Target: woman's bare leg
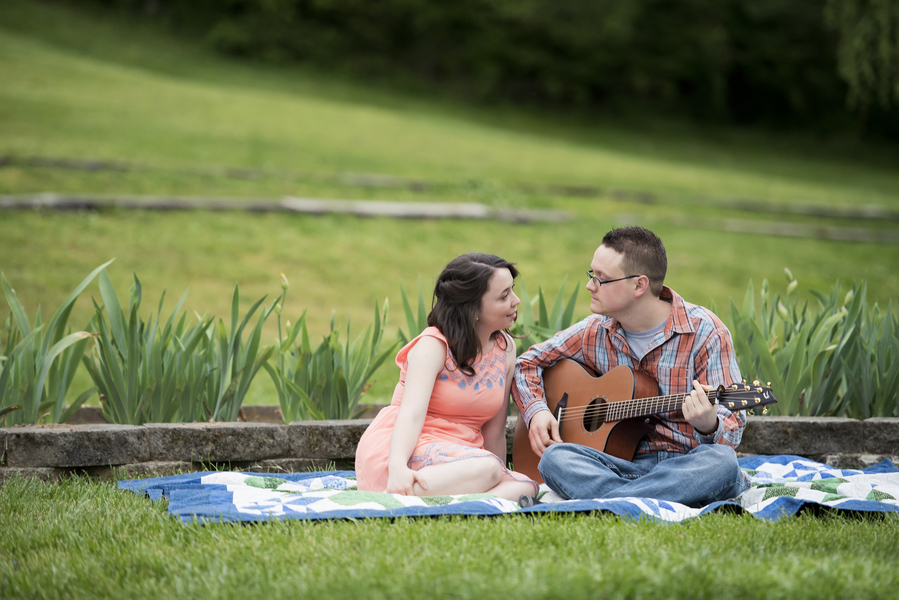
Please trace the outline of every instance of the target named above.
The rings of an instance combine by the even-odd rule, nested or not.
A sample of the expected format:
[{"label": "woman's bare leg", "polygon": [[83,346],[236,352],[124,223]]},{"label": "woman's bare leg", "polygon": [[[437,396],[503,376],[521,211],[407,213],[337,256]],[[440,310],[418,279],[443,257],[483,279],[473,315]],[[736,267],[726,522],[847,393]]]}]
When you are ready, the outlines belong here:
[{"label": "woman's bare leg", "polygon": [[482,493],[487,492],[499,484],[503,474],[502,468],[497,459],[489,456],[480,456],[451,462],[437,463],[420,469],[419,473],[425,478],[427,489],[423,489],[418,483],[414,483],[413,490],[416,496],[456,495],[471,493]]},{"label": "woman's bare leg", "polygon": [[423,490],[416,482],[413,488],[416,496],[456,495],[470,493],[489,493],[501,498],[517,502],[522,495],[535,495],[536,491],[534,483],[528,482],[502,480],[503,470],[497,459],[486,456],[445,463],[439,463],[422,468],[419,473],[425,477],[428,488]]},{"label": "woman's bare leg", "polygon": [[516,502],[524,495],[535,496],[538,490],[532,482],[512,481],[505,480],[486,492],[502,498]]}]

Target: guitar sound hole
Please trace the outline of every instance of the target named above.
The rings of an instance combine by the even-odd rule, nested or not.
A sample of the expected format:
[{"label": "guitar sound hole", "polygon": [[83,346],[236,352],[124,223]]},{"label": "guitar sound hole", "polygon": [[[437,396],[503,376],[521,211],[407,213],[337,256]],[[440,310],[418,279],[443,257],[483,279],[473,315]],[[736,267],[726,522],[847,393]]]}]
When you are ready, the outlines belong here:
[{"label": "guitar sound hole", "polygon": [[584,428],[589,432],[593,432],[599,429],[599,428],[604,422],[603,414],[605,411],[606,400],[603,398],[594,398],[587,407],[584,413],[583,422]]}]

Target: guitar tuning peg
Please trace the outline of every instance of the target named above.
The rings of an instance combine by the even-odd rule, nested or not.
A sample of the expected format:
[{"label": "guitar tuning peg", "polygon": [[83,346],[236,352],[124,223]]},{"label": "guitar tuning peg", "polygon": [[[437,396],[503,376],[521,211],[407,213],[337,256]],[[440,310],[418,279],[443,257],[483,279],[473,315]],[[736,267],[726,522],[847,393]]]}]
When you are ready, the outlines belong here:
[{"label": "guitar tuning peg", "polygon": [[768,411],[768,410],[767,406],[765,406],[762,411],[763,416],[764,415],[767,415]]},{"label": "guitar tuning peg", "polygon": [[744,377],[741,382],[741,383],[745,385],[746,384],[746,380]]},{"label": "guitar tuning peg", "polygon": [[772,384],[771,384],[770,380],[768,383],[767,381],[766,387],[769,387],[770,388]]},{"label": "guitar tuning peg", "polygon": [[761,383],[758,379],[754,379],[752,383],[752,385],[756,386],[760,386],[761,384]]},{"label": "guitar tuning peg", "polygon": [[747,412],[748,415],[755,416],[755,410],[753,409],[749,409]]}]

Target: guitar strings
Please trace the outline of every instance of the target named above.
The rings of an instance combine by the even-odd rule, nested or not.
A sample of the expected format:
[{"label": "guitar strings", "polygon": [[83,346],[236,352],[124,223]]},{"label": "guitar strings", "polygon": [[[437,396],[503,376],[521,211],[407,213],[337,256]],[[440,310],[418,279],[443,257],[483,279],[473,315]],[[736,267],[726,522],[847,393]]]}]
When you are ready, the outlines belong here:
[{"label": "guitar strings", "polygon": [[[559,421],[568,418],[600,417],[605,421],[618,421],[626,418],[630,418],[663,412],[669,412],[681,408],[684,400],[688,394],[681,395],[671,395],[652,398],[635,399],[601,404],[589,404],[582,407],[564,408],[560,409]],[[707,399],[711,401],[716,391],[707,391]],[[666,411],[658,410],[667,404],[671,404]],[[607,418],[609,414],[615,414],[616,418],[612,419]]]}]

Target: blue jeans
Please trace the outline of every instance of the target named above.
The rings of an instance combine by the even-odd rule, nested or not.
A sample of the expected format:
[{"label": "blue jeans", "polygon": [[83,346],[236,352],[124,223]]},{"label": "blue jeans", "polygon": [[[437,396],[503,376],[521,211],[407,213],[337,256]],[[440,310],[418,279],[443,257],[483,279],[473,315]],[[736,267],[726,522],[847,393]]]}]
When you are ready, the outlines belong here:
[{"label": "blue jeans", "polygon": [[671,501],[694,507],[704,506],[714,501],[733,498],[749,488],[749,480],[740,469],[735,452],[731,447],[720,444],[702,444],[685,454],[663,452],[636,456],[633,462],[615,457],[589,447],[568,443],[549,445],[539,462],[538,469],[547,485],[564,499],[643,497]]}]

